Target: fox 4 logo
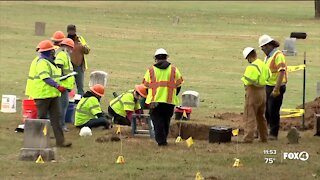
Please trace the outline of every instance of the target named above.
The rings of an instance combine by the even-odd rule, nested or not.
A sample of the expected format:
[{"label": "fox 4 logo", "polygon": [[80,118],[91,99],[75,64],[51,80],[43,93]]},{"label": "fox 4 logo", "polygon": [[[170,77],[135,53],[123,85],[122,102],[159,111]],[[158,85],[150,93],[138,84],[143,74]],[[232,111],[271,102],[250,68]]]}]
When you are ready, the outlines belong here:
[{"label": "fox 4 logo", "polygon": [[284,152],[283,155],[283,159],[296,160],[307,161],[309,158],[309,154],[305,151],[301,151],[303,152]]}]

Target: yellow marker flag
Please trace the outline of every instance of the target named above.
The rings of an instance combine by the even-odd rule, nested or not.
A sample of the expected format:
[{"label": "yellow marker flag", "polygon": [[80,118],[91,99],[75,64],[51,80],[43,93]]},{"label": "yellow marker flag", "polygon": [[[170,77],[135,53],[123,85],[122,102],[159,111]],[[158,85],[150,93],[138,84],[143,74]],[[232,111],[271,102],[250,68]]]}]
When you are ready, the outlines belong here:
[{"label": "yellow marker flag", "polygon": [[116,134],[120,134],[121,132],[121,128],[119,124],[117,127],[117,129]]},{"label": "yellow marker flag", "polygon": [[240,159],[236,158],[235,159],[235,163],[234,161],[233,167],[239,167],[240,165]]},{"label": "yellow marker flag", "polygon": [[36,163],[44,164],[42,163],[44,163],[43,159],[41,155],[39,155],[36,161]]},{"label": "yellow marker flag", "polygon": [[116,161],[117,164],[124,164],[125,162],[124,157],[122,156],[118,156],[117,160]]},{"label": "yellow marker flag", "polygon": [[183,141],[184,140],[180,137],[182,136],[178,136],[175,141],[175,143],[178,143]]},{"label": "yellow marker flag", "polygon": [[44,126],[43,133],[45,137],[47,134],[47,126]]},{"label": "yellow marker flag", "polygon": [[192,137],[189,137],[186,141],[187,146],[190,147],[194,144]]},{"label": "yellow marker flag", "polygon": [[288,72],[292,72],[300,70],[302,70],[306,67],[303,63],[302,65],[294,66],[287,66],[287,70]]},{"label": "yellow marker flag", "polygon": [[199,171],[196,173],[196,175],[195,180],[204,180],[204,178]]},{"label": "yellow marker flag", "polygon": [[239,129],[236,129],[232,130],[233,137],[234,136],[238,136],[239,132]]},{"label": "yellow marker flag", "polygon": [[187,118],[187,114],[185,110],[183,112],[183,117]]}]

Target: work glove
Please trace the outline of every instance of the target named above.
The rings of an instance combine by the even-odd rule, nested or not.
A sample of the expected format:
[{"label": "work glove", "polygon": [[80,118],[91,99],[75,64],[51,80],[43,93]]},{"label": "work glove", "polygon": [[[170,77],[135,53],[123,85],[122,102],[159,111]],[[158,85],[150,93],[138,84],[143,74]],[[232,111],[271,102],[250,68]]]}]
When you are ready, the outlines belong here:
[{"label": "work glove", "polygon": [[280,91],[277,89],[273,89],[272,93],[271,94],[272,97],[276,97],[280,95]]},{"label": "work glove", "polygon": [[65,92],[67,89],[64,87],[59,85],[57,88],[61,93]]}]

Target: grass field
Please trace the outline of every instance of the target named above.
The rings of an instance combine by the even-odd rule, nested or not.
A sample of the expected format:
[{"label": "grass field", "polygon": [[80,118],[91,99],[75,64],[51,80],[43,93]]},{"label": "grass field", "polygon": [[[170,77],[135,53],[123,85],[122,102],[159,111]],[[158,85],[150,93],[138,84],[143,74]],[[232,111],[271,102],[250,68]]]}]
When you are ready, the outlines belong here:
[{"label": "grass field", "polygon": [[[206,118],[217,112],[241,112],[243,108],[244,92],[240,79],[247,63],[242,57],[242,49],[247,46],[255,47],[261,59],[264,55],[258,46],[258,37],[266,33],[283,43],[293,30],[307,32],[308,36],[306,40],[297,40],[298,57],[287,57],[288,65],[300,65],[303,61],[303,52],[307,51],[307,67],[306,100],[311,102],[316,96],[316,83],[320,78],[320,21],[314,19],[314,1],[300,2],[190,2],[120,2],[0,2],[0,94],[13,94],[19,96],[18,113],[12,114],[0,113],[0,179],[193,179],[198,170],[208,179],[283,179],[320,179],[320,139],[312,136],[312,131],[303,131],[300,145],[286,145],[285,132],[281,132],[280,141],[265,144],[239,145],[238,149],[235,143],[225,144],[209,144],[204,141],[195,141],[194,149],[189,149],[183,145],[173,145],[174,139],[170,139],[168,148],[158,148],[152,140],[129,138],[124,141],[124,155],[127,162],[124,166],[113,163],[119,154],[120,143],[112,143],[98,144],[94,140],[107,132],[98,129],[93,131],[93,136],[89,138],[80,138],[75,128],[65,136],[73,142],[72,149],[58,149],[58,163],[46,163],[41,165],[30,162],[18,161],[19,150],[22,146],[23,134],[17,134],[12,131],[21,121],[21,99],[25,99],[24,93],[26,78],[30,63],[37,54],[34,50],[38,42],[51,36],[54,31],[59,30],[66,31],[67,24],[76,23],[78,33],[84,36],[92,50],[89,56],[89,69],[85,75],[85,85],[87,90],[90,71],[101,70],[108,72],[107,95],[101,100],[105,111],[114,91],[120,92],[128,90],[141,81],[146,70],[153,62],[152,56],[155,50],[160,47],[167,49],[171,60],[180,70],[185,80],[183,90],[194,90],[199,92],[201,97],[201,106],[192,112],[192,121],[210,124],[227,124],[220,120]],[[294,108],[302,102],[302,71],[290,73],[283,107]],[[286,160],[280,162],[281,151],[306,151],[311,155],[307,162]],[[276,149],[278,153],[276,163],[271,165],[264,162],[263,149]],[[37,20],[46,22],[46,36],[34,36],[34,24]],[[235,157],[240,158],[243,166],[239,168],[231,168]],[[178,16],[180,23],[175,23]]]}]

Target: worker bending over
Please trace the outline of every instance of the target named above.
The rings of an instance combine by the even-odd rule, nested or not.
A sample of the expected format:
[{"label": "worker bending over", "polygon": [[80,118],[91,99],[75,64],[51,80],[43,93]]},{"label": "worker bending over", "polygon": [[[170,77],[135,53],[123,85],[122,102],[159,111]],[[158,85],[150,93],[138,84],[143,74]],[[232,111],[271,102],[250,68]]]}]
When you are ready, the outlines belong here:
[{"label": "worker bending over", "polygon": [[134,111],[138,114],[142,114],[143,112],[140,106],[140,101],[139,101],[142,97],[146,97],[147,95],[146,87],[142,84],[141,85],[137,85],[136,84],[135,89],[127,91],[128,92],[123,93],[117,97],[110,101],[108,109],[109,115],[113,116],[114,120],[114,123],[117,124],[131,126],[132,116]]}]

